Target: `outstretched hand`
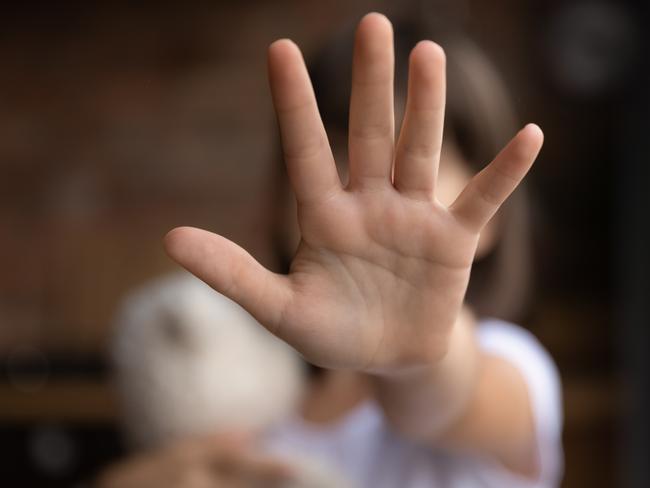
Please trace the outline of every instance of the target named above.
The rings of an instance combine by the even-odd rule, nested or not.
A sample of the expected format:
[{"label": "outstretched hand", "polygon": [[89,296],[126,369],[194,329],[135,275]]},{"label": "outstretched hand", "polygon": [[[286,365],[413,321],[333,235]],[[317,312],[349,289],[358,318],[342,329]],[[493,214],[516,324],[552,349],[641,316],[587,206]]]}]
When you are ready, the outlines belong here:
[{"label": "outstretched hand", "polygon": [[488,166],[475,176],[448,209],[436,199],[436,178],[442,143],[445,96],[445,52],[431,41],[421,41],[410,54],[407,108],[398,141],[394,142],[393,64],[392,26],[384,16],[370,13],[360,22],[355,40],[349,132],[349,183],[345,188],[340,181],[301,52],[290,40],[278,40],[269,47],[269,76],[289,177],[297,198],[301,241],[288,275],[279,275],[266,270],[239,246],[216,234],[193,228],[176,228],[165,238],[166,250],[172,258],[217,290],[240,304],[273,333],[300,351],[309,361],[323,366],[380,372],[437,361],[445,355],[452,327],[461,308],[480,232],[528,171],[542,146],[543,134],[535,124],[524,127]]}]

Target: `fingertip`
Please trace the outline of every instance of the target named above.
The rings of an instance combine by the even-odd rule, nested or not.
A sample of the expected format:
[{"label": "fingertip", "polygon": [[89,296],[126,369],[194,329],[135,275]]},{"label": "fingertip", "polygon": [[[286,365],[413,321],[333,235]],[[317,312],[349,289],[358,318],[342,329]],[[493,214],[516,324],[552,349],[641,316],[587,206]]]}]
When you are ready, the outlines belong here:
[{"label": "fingertip", "polygon": [[286,58],[292,56],[302,56],[298,45],[292,40],[288,38],[282,38],[271,43],[268,48],[268,55],[269,63],[273,64]]},{"label": "fingertip", "polygon": [[298,76],[301,76],[306,69],[303,57],[299,47],[295,42],[287,38],[283,38],[275,41],[269,45],[267,57],[267,66],[270,84],[272,88],[278,85],[294,79]]},{"label": "fingertip", "polygon": [[281,38],[274,41],[270,44],[268,48],[269,52],[274,52],[290,50],[294,50],[298,49],[297,44],[292,40],[288,38]]},{"label": "fingertip", "polygon": [[163,239],[163,245],[165,250],[170,257],[173,257],[177,250],[179,241],[183,239],[182,235],[183,236],[186,231],[187,227],[176,227],[167,232]]},{"label": "fingertip", "polygon": [[370,25],[375,25],[384,27],[392,29],[392,24],[386,15],[375,11],[367,13],[363,16],[359,23],[359,27]]},{"label": "fingertip", "polygon": [[529,123],[521,130],[519,135],[520,139],[519,151],[523,151],[525,155],[525,159],[529,160],[529,164],[532,165],[535,161],[541,150],[544,140],[544,136],[543,132],[539,126],[533,123]]},{"label": "fingertip", "polygon": [[527,136],[531,140],[538,143],[540,147],[544,140],[544,134],[541,128],[537,124],[533,123],[529,123],[520,131]]},{"label": "fingertip", "polygon": [[[365,15],[360,21],[358,25],[356,35],[358,40],[362,40],[366,43],[372,41],[376,41],[378,38],[392,41],[393,31],[392,22],[384,15],[376,12],[372,12]],[[373,45],[366,46],[371,49],[376,48],[377,47]],[[379,47],[384,50],[384,45]]]},{"label": "fingertip", "polygon": [[411,51],[411,57],[414,58],[422,56],[426,56],[428,58],[432,58],[442,62],[446,62],[446,54],[442,46],[431,40],[420,40]]},{"label": "fingertip", "polygon": [[169,231],[163,238],[163,246],[168,256],[175,261],[180,262],[185,254],[186,255],[189,242],[193,235],[202,231],[193,227],[181,226],[182,227],[177,227]]},{"label": "fingertip", "polygon": [[412,72],[417,74],[427,80],[434,80],[444,74],[446,63],[446,56],[443,48],[438,44],[430,40],[422,40],[417,43],[410,53],[409,62],[409,68]]}]

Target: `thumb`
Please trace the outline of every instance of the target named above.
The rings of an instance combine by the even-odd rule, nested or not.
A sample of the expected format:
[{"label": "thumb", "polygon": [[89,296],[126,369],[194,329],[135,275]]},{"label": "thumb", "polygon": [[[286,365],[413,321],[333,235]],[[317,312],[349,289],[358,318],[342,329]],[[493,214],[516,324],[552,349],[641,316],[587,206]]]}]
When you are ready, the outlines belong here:
[{"label": "thumb", "polygon": [[241,247],[221,236],[204,230],[188,227],[180,227],[172,230],[164,237],[165,250],[171,258],[214,289],[239,304],[268,329],[273,332],[278,329],[283,311],[289,299],[290,289],[287,276],[273,273],[265,268]]}]

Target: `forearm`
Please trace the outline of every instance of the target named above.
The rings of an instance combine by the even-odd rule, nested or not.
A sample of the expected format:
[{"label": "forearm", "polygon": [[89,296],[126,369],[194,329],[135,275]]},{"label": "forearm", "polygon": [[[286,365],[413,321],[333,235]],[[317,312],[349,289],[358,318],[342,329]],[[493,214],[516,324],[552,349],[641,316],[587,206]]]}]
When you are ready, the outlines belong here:
[{"label": "forearm", "polygon": [[398,432],[412,439],[451,449],[488,455],[501,462],[514,471],[524,474],[533,474],[535,470],[535,437],[532,413],[526,385],[519,371],[506,360],[485,354],[480,349],[476,341],[473,316],[465,309],[460,315],[451,335],[448,352],[439,363],[407,374],[374,377],[377,398],[383,409],[388,420]]}]

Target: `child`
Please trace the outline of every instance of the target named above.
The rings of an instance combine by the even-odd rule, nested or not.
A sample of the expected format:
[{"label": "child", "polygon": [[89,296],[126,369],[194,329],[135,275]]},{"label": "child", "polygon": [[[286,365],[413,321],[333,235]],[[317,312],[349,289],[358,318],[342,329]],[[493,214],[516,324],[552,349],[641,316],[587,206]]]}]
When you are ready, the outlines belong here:
[{"label": "child", "polygon": [[[453,112],[461,106],[485,114],[491,98],[471,98],[485,88],[504,103],[494,103],[496,111],[508,111],[496,80],[477,53],[470,49],[457,59],[449,52],[450,95],[464,83],[468,99],[452,99],[443,144],[443,119],[446,98],[445,55],[439,46],[426,40],[416,45],[409,58],[408,89],[400,135],[395,142],[393,32],[389,20],[378,14],[369,14],[360,22],[355,39],[349,118],[347,167],[344,154],[333,157],[305,66],[296,45],[282,39],[269,48],[269,75],[289,179],[296,195],[300,240],[286,275],[269,272],[234,243],[209,232],[188,228],[173,229],[164,240],[170,256],[219,292],[241,304],[266,328],[300,352],[306,360],[325,369],[313,382],[300,417],[278,427],[265,442],[280,457],[304,453],[321,457],[361,487],[472,486],[557,486],[561,469],[559,378],[549,357],[530,334],[501,320],[478,320],[467,302],[474,301],[480,314],[495,307],[512,312],[522,300],[522,275],[498,265],[519,235],[503,222],[516,222],[518,208],[504,206],[504,213],[493,217],[530,168],[543,142],[540,128],[530,124],[520,131],[488,166],[472,177],[471,168],[508,124],[486,119],[483,138],[462,121],[477,114]],[[324,100],[341,85],[331,75],[322,76],[329,84],[317,84],[317,89]],[[485,293],[485,287],[501,281],[516,287],[502,296]],[[471,88],[473,72],[462,72],[472,63],[486,74],[480,81],[493,84]],[[323,113],[330,130],[336,126],[336,104],[325,102]],[[482,275],[468,287],[470,269],[476,256]],[[469,62],[454,66],[461,58]]]}]

